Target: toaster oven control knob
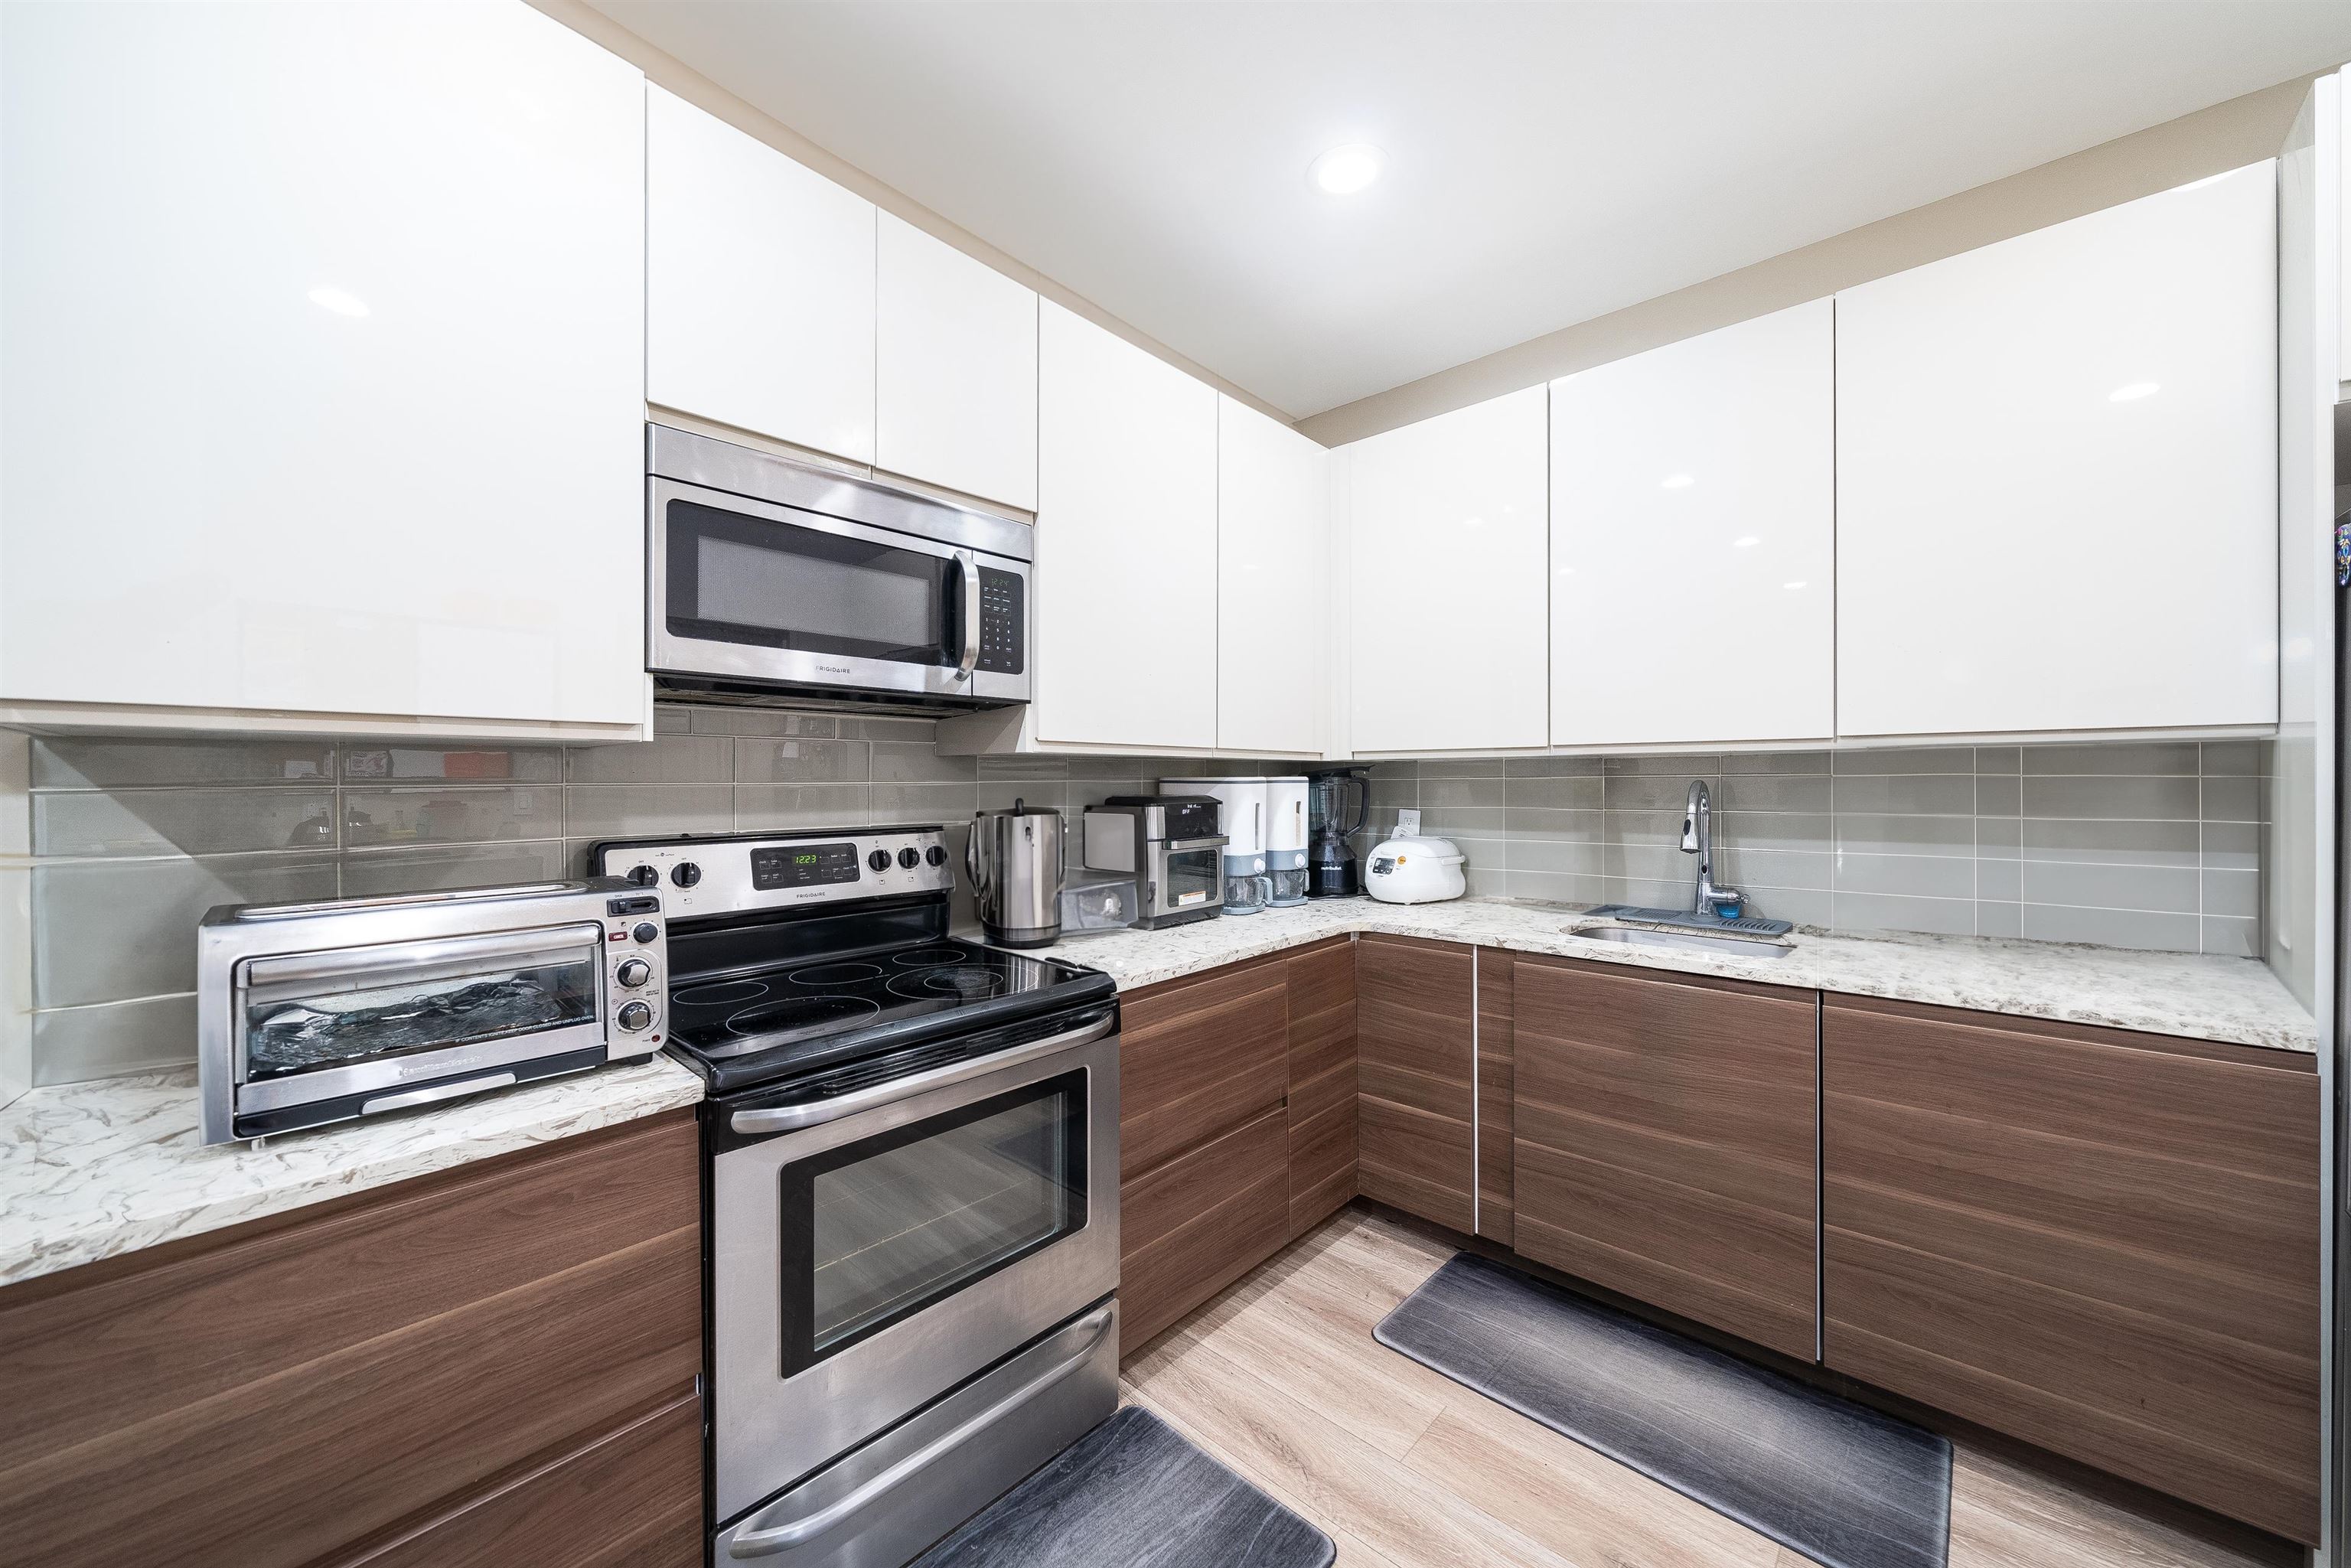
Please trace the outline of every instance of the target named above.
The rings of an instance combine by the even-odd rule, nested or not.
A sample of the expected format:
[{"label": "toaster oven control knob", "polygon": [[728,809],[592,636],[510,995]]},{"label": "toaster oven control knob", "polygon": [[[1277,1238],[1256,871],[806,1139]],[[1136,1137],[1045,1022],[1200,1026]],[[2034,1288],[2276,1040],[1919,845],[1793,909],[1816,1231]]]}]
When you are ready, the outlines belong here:
[{"label": "toaster oven control knob", "polygon": [[910,846],[898,851],[897,861],[901,867],[911,870],[920,862],[921,855],[917,850]]},{"label": "toaster oven control knob", "polygon": [[638,886],[650,886],[657,884],[660,879],[660,873],[653,866],[640,863],[627,873],[627,881]]},{"label": "toaster oven control knob", "polygon": [[688,888],[697,885],[703,875],[702,868],[693,862],[683,862],[675,865],[671,872],[671,879],[678,887]]},{"label": "toaster oven control knob", "polygon": [[615,969],[615,977],[621,986],[630,988],[643,988],[650,979],[653,972],[651,964],[641,958],[632,957],[622,961]]},{"label": "toaster oven control knob", "polygon": [[935,868],[945,864],[946,860],[946,852],[939,845],[933,845],[925,852],[925,858],[928,864]]},{"label": "toaster oven control knob", "polygon": [[631,934],[634,941],[640,944],[649,944],[654,941],[659,935],[659,927],[651,922],[641,922],[634,926]]},{"label": "toaster oven control knob", "polygon": [[622,1005],[615,1016],[619,1028],[629,1032],[639,1032],[650,1026],[653,1019],[653,1011],[650,1005],[641,1000],[633,1000]]},{"label": "toaster oven control knob", "polygon": [[870,852],[867,858],[867,863],[874,872],[879,873],[886,871],[892,863],[892,856],[888,851],[878,848]]}]

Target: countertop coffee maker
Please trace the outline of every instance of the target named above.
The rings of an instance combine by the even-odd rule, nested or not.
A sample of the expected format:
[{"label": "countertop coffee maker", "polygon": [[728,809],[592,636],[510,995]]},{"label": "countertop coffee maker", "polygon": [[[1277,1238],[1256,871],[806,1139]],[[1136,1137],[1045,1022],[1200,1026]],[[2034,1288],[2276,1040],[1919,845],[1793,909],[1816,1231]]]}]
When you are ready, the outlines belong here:
[{"label": "countertop coffee maker", "polygon": [[1320,898],[1355,895],[1363,891],[1360,866],[1347,841],[1364,829],[1368,819],[1368,781],[1361,768],[1333,768],[1308,774],[1308,801],[1311,841],[1307,866],[1308,897]]}]

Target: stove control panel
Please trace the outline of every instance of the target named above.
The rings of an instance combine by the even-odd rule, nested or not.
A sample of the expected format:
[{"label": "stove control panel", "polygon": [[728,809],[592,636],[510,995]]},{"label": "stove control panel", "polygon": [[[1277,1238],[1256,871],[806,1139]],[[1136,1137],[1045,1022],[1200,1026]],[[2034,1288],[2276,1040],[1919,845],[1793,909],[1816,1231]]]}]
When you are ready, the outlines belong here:
[{"label": "stove control panel", "polygon": [[729,914],[907,894],[951,891],[956,881],[943,828],[933,826],[829,830],[612,842],[601,846],[598,874],[622,877],[641,887],[660,889],[666,912],[679,917]]}]

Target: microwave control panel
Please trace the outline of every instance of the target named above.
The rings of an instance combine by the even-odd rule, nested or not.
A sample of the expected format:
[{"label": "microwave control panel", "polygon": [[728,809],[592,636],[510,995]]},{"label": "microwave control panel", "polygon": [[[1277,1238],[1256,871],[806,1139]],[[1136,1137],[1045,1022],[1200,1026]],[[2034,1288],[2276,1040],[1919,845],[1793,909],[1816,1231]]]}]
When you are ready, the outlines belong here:
[{"label": "microwave control panel", "polygon": [[1025,580],[1019,574],[982,566],[978,570],[980,591],[980,650],[976,668],[980,672],[1016,674],[1024,671]]}]

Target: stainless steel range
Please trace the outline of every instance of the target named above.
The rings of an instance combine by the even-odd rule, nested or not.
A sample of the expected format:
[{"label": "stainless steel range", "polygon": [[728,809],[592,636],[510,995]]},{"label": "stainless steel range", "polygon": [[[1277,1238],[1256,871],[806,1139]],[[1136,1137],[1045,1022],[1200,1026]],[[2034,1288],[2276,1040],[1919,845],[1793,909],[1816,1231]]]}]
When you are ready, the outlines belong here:
[{"label": "stainless steel range", "polygon": [[670,1043],[710,1084],[704,1108],[713,1561],[896,1568],[1114,1411],[1116,1401],[1118,1011],[1113,982],[1099,972],[948,936],[953,872],[937,826],[606,842],[594,863],[669,899]]}]

